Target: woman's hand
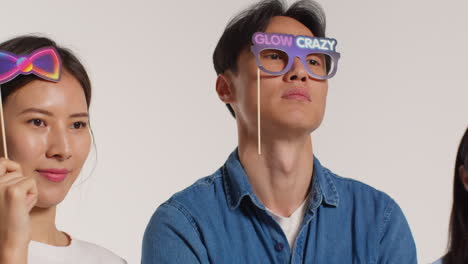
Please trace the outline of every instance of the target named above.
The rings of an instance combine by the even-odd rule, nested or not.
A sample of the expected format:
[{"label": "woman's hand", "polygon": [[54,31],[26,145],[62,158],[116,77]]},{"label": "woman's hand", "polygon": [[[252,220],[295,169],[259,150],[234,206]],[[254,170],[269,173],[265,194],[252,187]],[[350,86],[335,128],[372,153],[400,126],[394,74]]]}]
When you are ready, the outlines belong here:
[{"label": "woman's hand", "polygon": [[0,158],[0,263],[4,264],[15,263],[27,263],[27,252],[30,239],[30,218],[29,214],[31,210],[36,204],[38,196],[38,192],[36,182],[33,177],[25,177],[22,173],[21,166],[15,162],[4,158]]}]

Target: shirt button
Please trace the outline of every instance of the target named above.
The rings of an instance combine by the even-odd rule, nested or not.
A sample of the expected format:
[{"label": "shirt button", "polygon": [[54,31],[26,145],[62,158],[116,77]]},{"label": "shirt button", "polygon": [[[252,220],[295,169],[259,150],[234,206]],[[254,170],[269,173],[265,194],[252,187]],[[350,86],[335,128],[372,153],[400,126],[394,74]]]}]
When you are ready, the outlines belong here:
[{"label": "shirt button", "polygon": [[283,250],[284,248],[284,247],[283,243],[277,243],[275,246],[275,250],[279,252]]}]

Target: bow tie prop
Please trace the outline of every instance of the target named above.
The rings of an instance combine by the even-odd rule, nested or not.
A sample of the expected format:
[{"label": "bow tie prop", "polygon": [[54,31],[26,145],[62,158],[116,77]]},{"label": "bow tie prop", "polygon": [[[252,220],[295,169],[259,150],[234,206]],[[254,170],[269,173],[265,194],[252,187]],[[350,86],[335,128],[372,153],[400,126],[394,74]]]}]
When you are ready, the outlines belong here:
[{"label": "bow tie prop", "polygon": [[[52,47],[46,47],[37,50],[27,56],[21,56],[0,50],[0,98],[1,96],[1,84],[7,83],[15,78],[19,75],[26,75],[33,74],[40,78],[48,81],[57,82],[60,80],[61,70],[61,61],[57,51]],[[2,138],[3,156],[8,159],[6,141],[2,99],[0,102],[0,118]]]}]

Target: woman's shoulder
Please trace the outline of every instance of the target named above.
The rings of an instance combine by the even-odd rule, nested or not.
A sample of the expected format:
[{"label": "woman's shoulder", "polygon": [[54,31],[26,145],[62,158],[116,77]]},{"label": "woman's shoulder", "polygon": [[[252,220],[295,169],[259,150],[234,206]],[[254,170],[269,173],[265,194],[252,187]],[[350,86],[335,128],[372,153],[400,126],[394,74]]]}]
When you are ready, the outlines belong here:
[{"label": "woman's shoulder", "polygon": [[29,246],[28,257],[28,264],[42,264],[46,263],[48,264],[61,263],[76,264],[80,263],[96,264],[100,263],[121,264],[126,264],[126,261],[111,251],[103,247],[90,242],[83,241],[72,237],[70,245],[62,247],[50,245],[43,243],[32,241]]},{"label": "woman's shoulder", "polygon": [[95,258],[99,258],[100,263],[111,263],[122,264],[126,263],[126,261],[108,249],[93,243],[73,238],[70,246],[74,247],[82,256],[87,256]]}]

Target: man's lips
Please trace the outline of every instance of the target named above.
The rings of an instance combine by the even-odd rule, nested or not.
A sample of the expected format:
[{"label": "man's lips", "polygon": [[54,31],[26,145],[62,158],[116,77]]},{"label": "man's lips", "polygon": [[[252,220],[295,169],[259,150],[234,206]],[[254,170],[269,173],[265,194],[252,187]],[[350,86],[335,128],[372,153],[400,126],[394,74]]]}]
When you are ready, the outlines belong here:
[{"label": "man's lips", "polygon": [[281,98],[286,99],[291,99],[303,101],[311,101],[311,99],[307,89],[300,87],[296,87],[288,89],[283,93]]},{"label": "man's lips", "polygon": [[64,180],[66,178],[70,171],[66,169],[46,168],[48,169],[38,169],[37,171],[40,175],[44,177],[48,180],[54,182],[60,182]]}]

